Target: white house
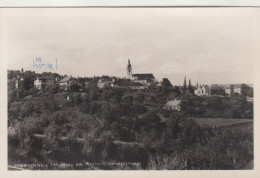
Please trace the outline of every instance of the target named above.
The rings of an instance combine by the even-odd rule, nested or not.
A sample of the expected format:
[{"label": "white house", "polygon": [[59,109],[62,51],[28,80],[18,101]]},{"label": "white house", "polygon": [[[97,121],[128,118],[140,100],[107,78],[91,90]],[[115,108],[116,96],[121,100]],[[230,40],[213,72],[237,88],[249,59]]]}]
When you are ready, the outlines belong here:
[{"label": "white house", "polygon": [[198,86],[198,87],[194,92],[195,94],[199,96],[204,96],[202,95],[207,96],[211,95],[211,90],[210,86],[206,85],[204,85],[200,86],[202,85]]},{"label": "white house", "polygon": [[24,78],[20,76],[19,75],[15,81],[15,87],[16,89],[21,88],[23,80],[24,80]]},{"label": "white house", "polygon": [[71,77],[66,77],[64,78],[59,81],[59,85],[61,89],[68,90],[69,85],[70,87],[71,81]]},{"label": "white house", "polygon": [[181,100],[178,100],[174,99],[176,100],[171,100],[166,103],[163,108],[164,109],[169,110],[173,110],[180,111],[181,110],[180,103],[181,105]]}]

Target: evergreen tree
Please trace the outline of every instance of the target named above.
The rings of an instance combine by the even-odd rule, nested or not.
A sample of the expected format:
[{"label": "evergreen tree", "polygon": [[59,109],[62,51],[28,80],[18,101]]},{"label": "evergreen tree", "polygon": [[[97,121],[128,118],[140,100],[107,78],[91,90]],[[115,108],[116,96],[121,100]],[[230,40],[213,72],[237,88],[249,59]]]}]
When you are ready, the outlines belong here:
[{"label": "evergreen tree", "polygon": [[183,87],[183,94],[187,93],[186,92],[187,87],[186,86],[186,75],[185,77]]},{"label": "evergreen tree", "polygon": [[193,94],[194,92],[194,91],[191,84],[191,79],[189,79],[189,83],[188,88],[190,94]]}]

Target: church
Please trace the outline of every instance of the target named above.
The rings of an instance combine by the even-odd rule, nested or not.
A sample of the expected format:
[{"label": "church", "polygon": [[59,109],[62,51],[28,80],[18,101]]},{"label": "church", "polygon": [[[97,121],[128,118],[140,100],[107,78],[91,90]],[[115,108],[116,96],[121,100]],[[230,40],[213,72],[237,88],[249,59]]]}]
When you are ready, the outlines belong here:
[{"label": "church", "polygon": [[132,67],[129,59],[128,58],[127,70],[127,78],[134,82],[140,83],[145,85],[149,86],[153,83],[155,82],[155,78],[153,74],[151,73],[136,74],[132,74]]}]

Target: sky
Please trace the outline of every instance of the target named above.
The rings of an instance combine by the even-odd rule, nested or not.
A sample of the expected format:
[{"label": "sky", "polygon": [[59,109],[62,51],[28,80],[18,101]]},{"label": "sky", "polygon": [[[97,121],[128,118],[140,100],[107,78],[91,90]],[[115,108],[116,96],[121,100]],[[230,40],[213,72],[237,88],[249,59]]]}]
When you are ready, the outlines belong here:
[{"label": "sky", "polygon": [[[29,9],[10,9],[6,18],[6,29],[7,33],[6,46],[8,65],[8,69],[19,69],[30,70],[40,73],[47,71],[55,72],[64,75],[71,75],[75,77],[89,77],[107,75],[121,77],[126,77],[126,68],[128,59],[130,59],[134,73],[153,73],[156,79],[168,78],[174,86],[182,84],[185,76],[195,85],[196,83],[203,84],[253,83],[254,47],[254,15],[249,8],[85,8],[67,9],[57,8],[47,9],[31,8]],[[41,69],[33,67],[33,62],[37,58],[41,58],[42,63],[55,65],[57,59],[57,68],[51,69]]]}]

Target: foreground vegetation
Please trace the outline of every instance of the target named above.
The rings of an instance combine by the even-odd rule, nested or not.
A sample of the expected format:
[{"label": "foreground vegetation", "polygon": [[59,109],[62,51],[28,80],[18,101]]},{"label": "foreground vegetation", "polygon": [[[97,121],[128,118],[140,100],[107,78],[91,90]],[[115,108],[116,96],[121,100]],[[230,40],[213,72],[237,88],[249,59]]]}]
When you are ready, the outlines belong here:
[{"label": "foreground vegetation", "polygon": [[[182,95],[176,87],[169,88],[165,84],[158,90],[132,90],[124,88],[113,88],[109,87],[101,89],[95,87],[82,91],[62,91],[55,85],[45,91],[35,91],[31,89],[19,91],[9,87],[8,118],[9,131],[8,136],[8,165],[22,164],[40,163],[48,166],[38,168],[34,167],[31,169],[171,169],[252,169],[253,155],[253,127],[252,122],[220,128],[200,126],[192,116],[199,116],[220,115],[226,112],[232,116],[250,118],[253,113],[252,103],[248,103],[241,97],[232,98],[224,97],[199,97],[191,95]],[[169,100],[175,98],[183,99],[182,112],[164,110],[163,106]],[[123,164],[119,165],[97,164],[88,167],[85,162],[96,163],[111,163],[126,162],[139,164]],[[70,163],[70,167],[61,167],[56,163]],[[28,99],[23,96],[28,93],[33,95]],[[24,94],[18,96],[14,92],[21,92]],[[226,104],[223,106],[219,103],[216,107],[215,102]]]}]

